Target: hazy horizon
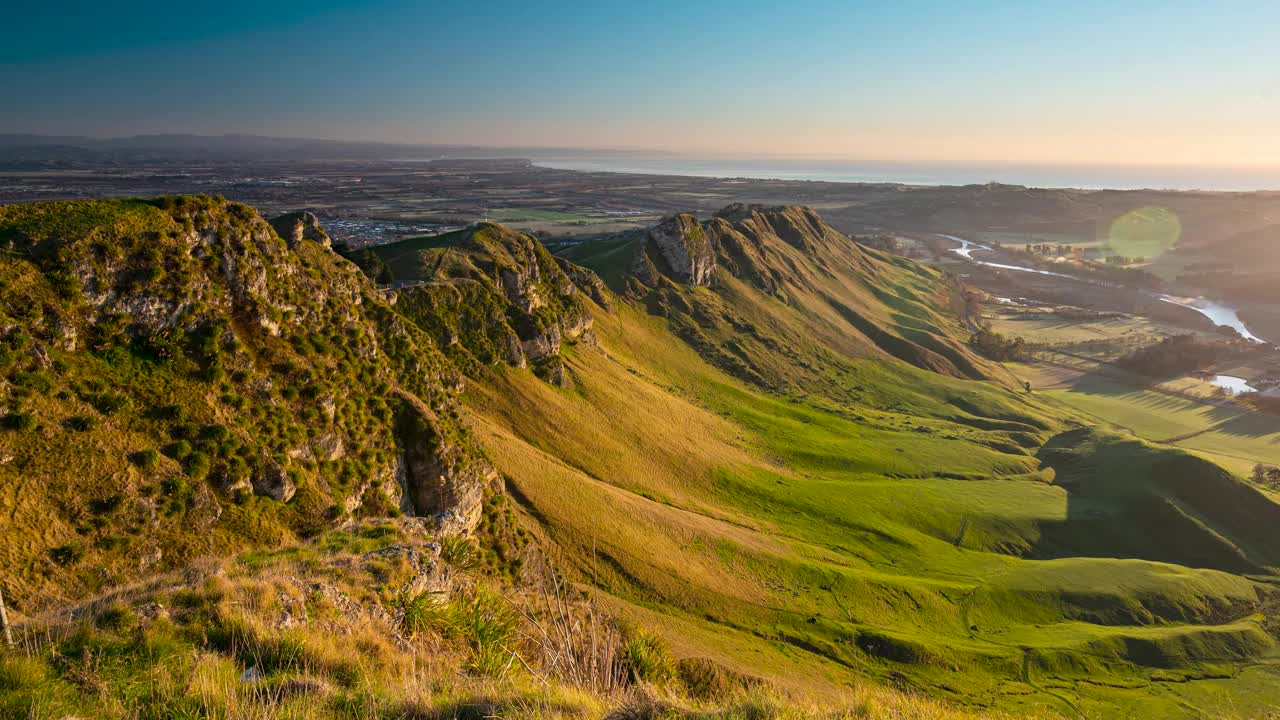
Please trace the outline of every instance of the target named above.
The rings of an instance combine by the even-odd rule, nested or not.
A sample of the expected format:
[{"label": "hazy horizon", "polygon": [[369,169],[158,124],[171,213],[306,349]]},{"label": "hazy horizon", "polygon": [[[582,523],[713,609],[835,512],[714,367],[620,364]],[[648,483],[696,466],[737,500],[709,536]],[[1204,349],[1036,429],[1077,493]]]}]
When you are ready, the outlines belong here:
[{"label": "hazy horizon", "polygon": [[12,100],[0,114],[0,131],[104,136],[176,132],[249,134],[414,143],[664,150],[689,154],[843,159],[863,162],[1194,166],[1243,169],[1280,166],[1277,58],[1280,54],[1263,30],[1280,20],[1280,8],[1250,2],[1226,3],[1207,16],[1193,6],[1133,2],[1122,8],[1099,4],[910,3],[889,8],[859,3],[811,3],[783,8],[761,2],[713,3],[689,9],[671,1],[630,8],[496,2],[482,8],[391,2],[312,4],[286,1],[263,8],[238,0],[219,4],[219,11],[142,2],[123,7],[22,6],[7,17],[13,39],[0,49],[0,77]]}]

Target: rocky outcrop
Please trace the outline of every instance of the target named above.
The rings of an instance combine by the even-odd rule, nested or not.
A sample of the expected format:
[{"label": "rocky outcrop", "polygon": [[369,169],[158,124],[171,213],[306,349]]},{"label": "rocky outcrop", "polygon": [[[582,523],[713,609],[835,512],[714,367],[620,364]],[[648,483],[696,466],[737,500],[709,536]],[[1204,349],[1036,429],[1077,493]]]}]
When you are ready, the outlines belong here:
[{"label": "rocky outcrop", "polygon": [[396,423],[396,433],[403,459],[403,491],[401,511],[415,516],[432,518],[442,533],[469,534],[479,524],[485,489],[497,479],[496,470],[465,437],[441,422],[436,414],[415,398],[406,396],[401,398],[401,406]]},{"label": "rocky outcrop", "polygon": [[[592,340],[593,319],[583,292],[591,292],[600,304],[607,302],[602,283],[591,271],[556,259],[535,238],[492,223],[482,223],[455,234],[450,242],[419,251],[417,265],[422,275],[395,293],[397,310],[436,337],[452,354],[482,365],[504,362],[516,367],[537,366],[559,356],[564,344]],[[407,252],[395,244],[375,249],[392,257]]]},{"label": "rocky outcrop", "polygon": [[320,224],[315,215],[306,211],[297,211],[284,214],[272,219],[270,223],[280,237],[288,242],[290,247],[294,248],[305,240],[318,243],[326,248],[331,247],[331,240]]},{"label": "rocky outcrop", "polygon": [[[293,213],[270,224],[251,208],[217,198],[196,196],[150,200],[123,199],[0,206],[0,241],[11,243],[16,252],[0,254],[0,276],[18,281],[0,283],[0,345],[11,367],[39,374],[48,399],[35,409],[0,402],[7,426],[59,427],[63,418],[84,416],[79,429],[0,453],[0,465],[20,464],[34,481],[60,484],[62,496],[84,498],[82,502],[33,501],[30,515],[13,521],[17,533],[50,538],[14,551],[15,562],[32,563],[74,539],[89,502],[120,510],[101,514],[100,524],[43,582],[68,594],[86,592],[84,565],[126,577],[146,561],[150,572],[208,550],[210,536],[227,548],[318,532],[361,515],[380,515],[404,504],[451,531],[468,531],[479,516],[479,499],[490,475],[458,410],[462,365],[440,351],[447,346],[389,304],[375,284],[330,248],[313,215]],[[474,299],[491,296],[493,313],[474,316],[504,322],[513,359],[525,353],[507,315],[558,318],[547,340],[587,331],[560,308],[565,297],[583,299],[549,256],[524,275],[461,271],[458,283],[484,289],[472,295],[457,292],[449,308],[469,307]],[[396,409],[408,402],[428,421],[401,423]],[[88,473],[82,461],[86,443],[101,455]],[[252,524],[230,507],[253,501]],[[137,509],[130,498],[146,498],[147,512]],[[97,544],[98,537],[125,538]]]},{"label": "rocky outcrop", "polygon": [[716,260],[714,248],[705,231],[692,214],[683,213],[665,219],[646,233],[648,242],[665,264],[674,279],[692,285],[701,286],[709,284],[716,265]]},{"label": "rocky outcrop", "polygon": [[271,498],[280,502],[287,502],[292,499],[297,490],[296,485],[290,477],[287,469],[282,465],[274,461],[269,461],[264,464],[262,471],[252,479],[252,486],[255,494]]},{"label": "rocky outcrop", "polygon": [[604,283],[596,273],[588,269],[575,264],[562,257],[556,257],[555,259],[560,268],[577,288],[589,297],[602,308],[609,309],[611,304],[606,293]]},{"label": "rocky outcrop", "polygon": [[[628,296],[642,300],[650,311],[668,318],[674,331],[714,363],[740,377],[774,388],[792,380],[774,371],[780,348],[796,346],[795,328],[809,317],[811,308],[826,307],[835,323],[812,323],[804,333],[828,334],[828,341],[852,354],[887,355],[940,374],[979,379],[988,377],[981,361],[962,344],[963,330],[953,321],[947,285],[933,281],[932,270],[889,261],[827,225],[811,207],[736,204],[727,206],[701,224],[689,213],[667,218],[651,229],[630,234],[632,253],[625,282]],[[792,323],[769,318],[770,312],[753,317],[738,310],[749,298],[731,278],[799,312]],[[690,291],[696,286],[711,284],[713,276],[721,279],[711,285],[712,293]],[[625,235],[613,241],[627,243]]]}]

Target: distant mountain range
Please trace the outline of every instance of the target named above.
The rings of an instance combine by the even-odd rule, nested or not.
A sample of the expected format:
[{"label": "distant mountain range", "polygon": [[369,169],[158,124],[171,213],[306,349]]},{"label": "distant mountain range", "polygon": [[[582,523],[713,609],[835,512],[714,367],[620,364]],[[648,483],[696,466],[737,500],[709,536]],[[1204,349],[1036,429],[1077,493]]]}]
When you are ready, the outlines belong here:
[{"label": "distant mountain range", "polygon": [[[136,160],[147,155],[157,159],[230,161],[261,160],[351,159],[361,160],[530,157],[534,156],[585,157],[604,153],[627,156],[631,151],[535,147],[494,147],[448,144],[420,144],[331,140],[310,138],[287,138],[231,133],[219,135],[175,134],[143,134],[126,137],[100,138],[84,136],[10,133],[0,135],[0,161],[67,161]],[[654,151],[644,151],[646,156],[654,156]]]}]

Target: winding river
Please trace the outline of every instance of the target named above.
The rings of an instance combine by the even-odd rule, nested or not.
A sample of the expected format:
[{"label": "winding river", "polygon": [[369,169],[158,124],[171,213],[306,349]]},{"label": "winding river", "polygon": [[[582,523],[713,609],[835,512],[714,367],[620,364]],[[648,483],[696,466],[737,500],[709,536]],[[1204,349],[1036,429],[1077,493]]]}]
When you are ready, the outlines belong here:
[{"label": "winding river", "polygon": [[[1242,337],[1255,342],[1264,342],[1262,339],[1252,334],[1240,318],[1235,307],[1225,303],[1201,297],[1197,298],[1185,298],[1162,293],[1150,293],[1161,300],[1192,309],[1200,313],[1217,325],[1226,325],[1237,331]],[[974,263],[994,268],[1052,276],[1085,283],[1090,281],[1076,276],[1028,267],[991,262],[973,258],[973,252],[980,250],[993,250],[990,247],[951,235],[937,234],[941,238],[960,243],[960,247],[950,248],[951,252]]]}]

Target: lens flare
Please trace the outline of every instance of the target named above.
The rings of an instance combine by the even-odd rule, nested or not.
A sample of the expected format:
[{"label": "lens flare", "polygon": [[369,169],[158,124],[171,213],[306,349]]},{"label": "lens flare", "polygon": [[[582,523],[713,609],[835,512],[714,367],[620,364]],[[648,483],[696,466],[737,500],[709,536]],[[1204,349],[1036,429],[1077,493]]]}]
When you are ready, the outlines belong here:
[{"label": "lens flare", "polygon": [[1162,207],[1149,206],[1130,211],[1118,217],[1112,222],[1107,235],[1110,254],[1131,258],[1149,260],[1164,254],[1178,242],[1182,231],[1180,219],[1172,210]]}]

